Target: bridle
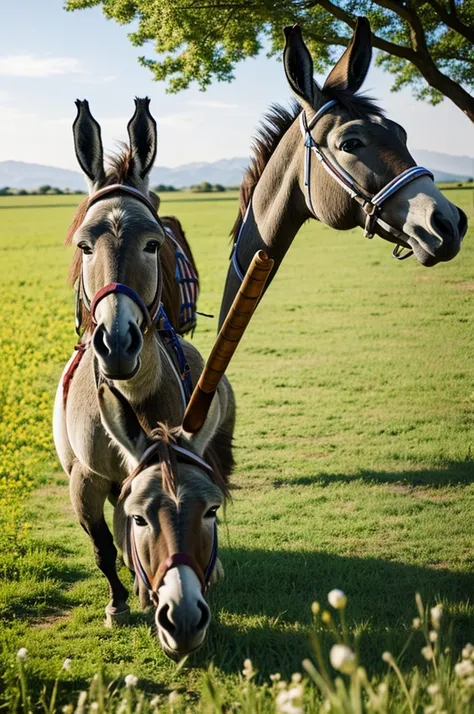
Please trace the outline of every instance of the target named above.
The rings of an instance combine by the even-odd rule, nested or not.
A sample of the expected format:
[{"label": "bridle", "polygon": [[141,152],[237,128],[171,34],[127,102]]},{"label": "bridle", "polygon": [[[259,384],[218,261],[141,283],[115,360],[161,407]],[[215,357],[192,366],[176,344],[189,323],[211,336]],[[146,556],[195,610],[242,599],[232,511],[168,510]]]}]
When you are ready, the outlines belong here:
[{"label": "bridle", "polygon": [[[135,526],[132,517],[128,517],[127,524],[129,552],[135,574],[143,583],[153,603],[157,606],[159,598],[158,592],[167,573],[172,569],[181,565],[185,565],[191,568],[200,581],[202,594],[206,594],[217,561],[218,547],[218,539],[217,524],[214,520],[212,549],[208,563],[204,571],[191,555],[183,552],[174,553],[159,565],[155,576],[150,576],[140,560],[135,537]],[[209,464],[196,454],[185,448],[173,443],[168,443],[168,447],[175,452],[178,462],[191,464],[201,469],[212,479],[213,469]],[[129,478],[132,479],[149,466],[162,446],[162,442],[155,442],[145,451],[138,464]]]},{"label": "bridle", "polygon": [[[145,318],[141,328],[144,333],[159,319],[162,290],[162,280],[161,261],[157,250],[157,283],[154,298],[148,306],[138,293],[130,287],[122,283],[112,282],[99,289],[91,300],[85,289],[82,266],[76,296],[76,331],[79,332],[82,321],[82,304],[89,313],[93,323],[97,325],[95,317],[98,304],[107,296],[113,294],[125,294],[137,304]],[[145,205],[149,210],[158,224],[164,229],[163,225],[154,206],[145,194],[137,188],[123,184],[112,184],[97,191],[89,198],[84,216],[91,207],[101,200],[120,193],[132,196]]]},{"label": "bridle", "polygon": [[[369,238],[374,238],[377,223],[381,222],[380,216],[384,202],[406,185],[420,177],[427,176],[434,180],[433,174],[426,168],[419,166],[412,167],[404,171],[389,182],[377,193],[371,196],[366,195],[356,184],[352,177],[346,171],[327,156],[311,134],[319,119],[338,103],[334,99],[325,103],[316,113],[308,124],[304,109],[300,115],[300,127],[304,140],[305,151],[304,182],[307,207],[314,218],[318,219],[311,196],[311,151],[315,154],[324,169],[362,208],[366,215],[365,222],[364,235]],[[392,256],[400,260],[410,257],[414,252],[410,249],[403,255],[401,251],[405,246],[397,244],[392,252]],[[399,231],[383,221],[384,226],[394,235],[400,235]]]}]

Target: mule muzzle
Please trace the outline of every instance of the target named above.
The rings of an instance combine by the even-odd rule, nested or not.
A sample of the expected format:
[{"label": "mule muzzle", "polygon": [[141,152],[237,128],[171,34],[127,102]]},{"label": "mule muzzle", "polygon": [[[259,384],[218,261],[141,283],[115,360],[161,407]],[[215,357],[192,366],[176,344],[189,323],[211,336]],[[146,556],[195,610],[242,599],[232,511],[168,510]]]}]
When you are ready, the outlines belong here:
[{"label": "mule muzzle", "polygon": [[457,208],[457,216],[449,219],[440,211],[434,210],[427,218],[426,227],[418,226],[411,236],[407,237],[407,243],[412,249],[417,260],[426,267],[431,267],[440,262],[447,262],[451,260],[459,253],[462,241],[467,231],[467,216],[461,209]]},{"label": "mule muzzle", "polygon": [[92,340],[92,344],[99,363],[100,370],[106,378],[114,380],[126,380],[132,378],[138,371],[140,367],[140,355],[143,345],[143,337],[139,326],[133,321],[129,321],[126,329],[121,329],[117,326],[113,325],[117,329],[109,329],[103,324],[99,324],[95,329]]},{"label": "mule muzzle", "polygon": [[204,642],[211,618],[210,610],[202,594],[202,585],[194,570],[185,565],[179,565],[168,572],[159,591],[159,601],[156,611],[155,618],[158,634],[163,650],[171,659],[178,660],[201,647]]}]

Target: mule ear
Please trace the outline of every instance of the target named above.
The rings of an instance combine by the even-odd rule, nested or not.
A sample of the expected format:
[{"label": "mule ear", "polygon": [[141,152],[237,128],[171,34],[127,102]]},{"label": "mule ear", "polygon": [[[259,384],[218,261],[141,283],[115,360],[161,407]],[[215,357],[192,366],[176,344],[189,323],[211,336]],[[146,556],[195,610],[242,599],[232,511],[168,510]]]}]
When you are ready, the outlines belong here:
[{"label": "mule ear", "polygon": [[283,58],[284,67],[287,80],[292,90],[300,102],[308,104],[314,109],[320,104],[320,90],[313,77],[314,69],[311,55],[303,40],[301,30],[298,25],[285,27],[284,30],[286,40]]},{"label": "mule ear", "polygon": [[155,191],[150,190],[148,193],[148,197],[156,211],[158,214],[159,210],[161,201],[159,196],[158,195]]},{"label": "mule ear", "polygon": [[100,126],[91,114],[87,100],[76,100],[77,114],[76,118],[73,124],[73,132],[75,152],[81,168],[86,175],[91,188],[98,186],[102,183],[105,177],[103,154],[103,149]]},{"label": "mule ear", "polygon": [[135,97],[135,112],[127,127],[133,161],[131,170],[132,174],[131,179],[147,182],[148,175],[153,166],[157,151],[157,125],[149,110],[150,99],[147,97],[142,99]]},{"label": "mule ear", "polygon": [[221,407],[220,403],[219,392],[216,391],[213,397],[204,423],[200,430],[194,433],[183,432],[186,437],[188,438],[197,454],[202,457],[207,447],[219,428],[221,417]]},{"label": "mule ear", "polygon": [[135,467],[147,447],[147,436],[140,424],[134,411],[126,399],[116,390],[102,383],[99,388],[98,393],[99,409],[102,424],[111,439],[126,459]]},{"label": "mule ear", "polygon": [[370,66],[372,52],[371,33],[370,24],[367,18],[363,17],[357,18],[353,36],[347,48],[328,76],[323,87],[323,90],[339,89],[357,92],[363,84]]}]

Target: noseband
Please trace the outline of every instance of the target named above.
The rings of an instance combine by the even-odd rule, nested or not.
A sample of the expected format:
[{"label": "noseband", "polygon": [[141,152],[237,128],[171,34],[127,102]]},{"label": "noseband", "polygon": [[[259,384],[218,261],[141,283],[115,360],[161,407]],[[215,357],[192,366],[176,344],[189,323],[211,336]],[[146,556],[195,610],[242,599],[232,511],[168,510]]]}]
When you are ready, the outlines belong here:
[{"label": "noseband", "polygon": [[[317,215],[311,198],[311,152],[313,152],[325,170],[362,208],[366,215],[364,233],[366,237],[373,238],[377,223],[379,223],[383,204],[400,189],[419,177],[428,176],[434,180],[433,174],[427,169],[420,166],[414,166],[404,171],[389,182],[375,195],[369,196],[362,192],[353,179],[345,170],[324,154],[322,148],[314,139],[311,132],[321,117],[337,104],[337,100],[330,100],[319,109],[308,124],[304,110],[300,115],[300,128],[304,139],[305,151],[304,184],[306,191],[306,203],[313,217],[317,219]],[[404,246],[397,245],[394,249],[392,255],[398,259],[405,259],[413,254],[412,250],[402,256],[401,250]],[[390,225],[386,224],[393,234],[400,233]]]},{"label": "noseband", "polygon": [[[160,564],[154,577],[149,576],[139,557],[135,536],[135,526],[130,516],[127,522],[129,549],[134,571],[146,588],[153,603],[157,606],[159,598],[158,592],[167,573],[172,569],[181,565],[185,565],[191,568],[200,581],[202,595],[206,594],[216,564],[218,551],[218,539],[217,524],[214,520],[212,549],[208,563],[204,571],[191,555],[183,552],[174,553]],[[187,449],[171,442],[169,446],[175,453],[178,461],[196,466],[202,470],[212,479],[213,471],[212,467],[197,455]],[[148,466],[161,447],[161,442],[156,442],[145,451],[137,466],[129,478],[134,478]]]},{"label": "noseband", "polygon": [[[97,291],[91,301],[87,294],[85,288],[82,268],[76,299],[76,329],[78,333],[82,322],[81,309],[81,302],[91,316],[92,322],[96,324],[95,314],[100,301],[112,294],[124,294],[135,302],[142,312],[144,319],[142,331],[146,331],[158,318],[162,292],[162,282],[161,261],[157,250],[157,283],[154,298],[148,306],[136,291],[124,284],[115,282],[110,283]],[[86,211],[99,201],[112,195],[121,194],[129,195],[137,199],[147,207],[159,225],[163,226],[155,208],[146,195],[134,187],[122,184],[113,184],[99,190],[89,198]]]}]

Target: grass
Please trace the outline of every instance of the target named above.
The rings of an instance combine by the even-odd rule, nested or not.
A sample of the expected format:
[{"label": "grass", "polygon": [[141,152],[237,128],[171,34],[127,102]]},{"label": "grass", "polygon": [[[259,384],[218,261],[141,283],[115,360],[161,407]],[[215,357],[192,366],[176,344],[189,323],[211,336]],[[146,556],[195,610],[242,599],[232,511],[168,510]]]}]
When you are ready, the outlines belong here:
[{"label": "grass", "polygon": [[[350,595],[346,618],[369,676],[381,677],[387,668],[380,656],[385,649],[400,655],[411,629],[416,591],[428,605],[441,601],[449,619],[454,653],[474,637],[472,517],[474,502],[472,436],[474,393],[474,343],[472,339],[473,258],[472,229],[455,261],[426,270],[413,261],[398,263],[390,258],[391,247],[379,240],[365,242],[360,231],[339,233],[313,223],[303,227],[256,315],[229,369],[238,404],[234,497],[221,528],[221,551],[227,578],[210,597],[215,622],[205,647],[179,671],[161,652],[135,598],[132,626],[108,632],[102,624],[107,595],[106,582],[94,567],[90,546],[70,510],[66,481],[55,459],[50,426],[53,394],[62,368],[74,345],[73,296],[64,283],[70,254],[61,243],[78,197],[2,197],[0,201],[0,275],[2,366],[0,377],[0,605],[1,631],[0,666],[8,670],[20,646],[28,647],[30,685],[36,702],[43,684],[51,687],[66,656],[75,663],[58,701],[64,704],[102,668],[107,678],[134,672],[146,692],[165,694],[177,688],[196,698],[204,689],[202,670],[213,661],[213,680],[229,698],[233,695],[244,658],[251,657],[258,670],[257,683],[278,670],[287,679],[310,653],[311,601],[324,601],[330,588],[341,587]],[[226,238],[237,209],[236,196],[163,195],[161,213],[176,213],[187,231],[202,275],[201,311],[218,314],[229,250]],[[423,664],[421,635],[417,632],[400,660],[403,673]],[[201,319],[193,340],[206,356],[212,344],[217,320]],[[461,190],[448,193],[474,219],[473,191]]]}]

